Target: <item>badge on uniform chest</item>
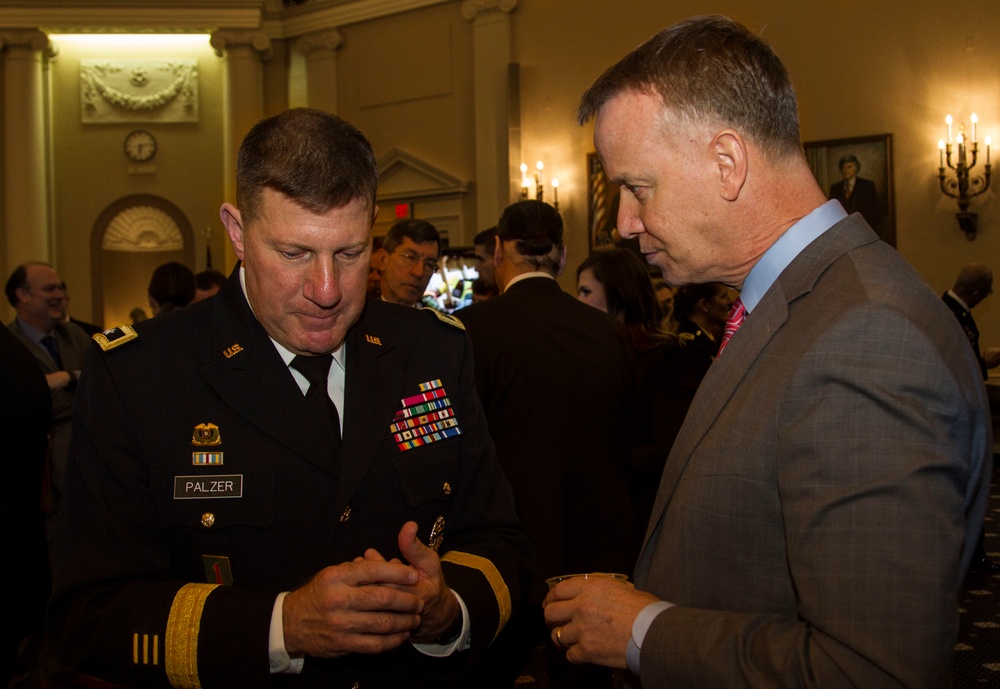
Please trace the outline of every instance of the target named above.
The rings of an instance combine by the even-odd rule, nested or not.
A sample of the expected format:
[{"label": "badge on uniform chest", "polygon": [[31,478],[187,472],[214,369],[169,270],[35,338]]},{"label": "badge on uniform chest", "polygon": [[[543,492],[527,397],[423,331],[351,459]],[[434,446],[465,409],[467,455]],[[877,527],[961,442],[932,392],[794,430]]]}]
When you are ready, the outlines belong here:
[{"label": "badge on uniform chest", "polygon": [[[191,443],[194,447],[220,447],[222,442],[220,428],[212,423],[200,423],[194,427]],[[213,465],[222,465],[224,461],[223,451],[193,451],[192,456],[192,465],[196,466]]]}]

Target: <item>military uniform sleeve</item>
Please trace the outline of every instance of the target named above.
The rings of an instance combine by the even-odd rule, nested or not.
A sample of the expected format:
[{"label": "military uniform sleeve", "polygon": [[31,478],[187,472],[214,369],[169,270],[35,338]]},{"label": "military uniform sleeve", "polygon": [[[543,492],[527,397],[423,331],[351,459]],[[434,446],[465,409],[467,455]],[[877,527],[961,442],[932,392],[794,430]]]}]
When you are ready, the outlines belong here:
[{"label": "military uniform sleeve", "polygon": [[60,660],[80,671],[112,681],[142,687],[261,687],[269,685],[268,633],[274,594],[180,580],[172,575],[170,546],[157,518],[152,498],[150,470],[121,386],[142,384],[115,374],[109,365],[117,354],[92,346],[87,355],[85,373],[78,391],[67,480],[68,490],[59,512],[60,527],[53,557],[54,589],[49,611],[50,627]]}]

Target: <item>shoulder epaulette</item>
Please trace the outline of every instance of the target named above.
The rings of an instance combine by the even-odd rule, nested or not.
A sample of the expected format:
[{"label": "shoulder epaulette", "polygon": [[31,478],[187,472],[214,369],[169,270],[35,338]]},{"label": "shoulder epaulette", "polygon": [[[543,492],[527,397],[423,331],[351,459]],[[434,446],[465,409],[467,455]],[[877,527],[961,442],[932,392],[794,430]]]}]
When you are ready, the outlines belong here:
[{"label": "shoulder epaulette", "polygon": [[113,349],[128,343],[138,338],[138,335],[131,325],[123,325],[103,331],[92,336],[92,339],[106,352]]},{"label": "shoulder epaulette", "polygon": [[450,315],[429,307],[422,307],[421,311],[428,311],[434,314],[440,321],[463,331],[466,329],[464,325],[457,317]]}]

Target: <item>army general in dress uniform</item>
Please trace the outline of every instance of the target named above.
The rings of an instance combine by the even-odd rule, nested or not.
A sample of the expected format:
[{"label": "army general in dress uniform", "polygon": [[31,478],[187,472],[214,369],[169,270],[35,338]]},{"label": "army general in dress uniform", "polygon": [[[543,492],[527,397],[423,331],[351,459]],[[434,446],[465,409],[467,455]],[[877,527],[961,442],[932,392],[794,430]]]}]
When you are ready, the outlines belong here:
[{"label": "army general in dress uniform", "polygon": [[[237,207],[225,203],[220,213],[241,262],[217,296],[158,319],[104,333],[88,354],[88,375],[79,388],[63,528],[57,538],[51,622],[60,658],[82,672],[137,687],[438,687],[466,672],[520,603],[527,582],[529,548],[475,394],[469,339],[448,317],[365,299],[378,177],[372,148],[360,133],[342,120],[318,111],[297,108],[258,123],[241,145],[237,166]],[[317,359],[331,372],[324,381],[307,372]]]}]

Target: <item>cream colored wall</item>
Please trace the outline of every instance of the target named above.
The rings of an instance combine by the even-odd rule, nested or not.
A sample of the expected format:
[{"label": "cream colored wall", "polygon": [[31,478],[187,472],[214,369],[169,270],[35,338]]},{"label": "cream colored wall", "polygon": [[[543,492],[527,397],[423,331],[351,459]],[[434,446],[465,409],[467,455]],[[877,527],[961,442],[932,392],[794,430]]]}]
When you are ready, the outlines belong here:
[{"label": "cream colored wall", "polygon": [[[115,200],[131,194],[152,194],[166,198],[181,209],[190,221],[195,238],[195,264],[189,267],[196,271],[204,269],[206,227],[213,228],[212,253],[215,267],[227,271],[229,267],[221,265],[225,236],[217,211],[222,200],[222,77],[220,61],[209,46],[207,35],[203,47],[158,49],[154,48],[117,50],[106,45],[82,45],[72,42],[59,43],[59,56],[51,65],[52,176],[53,222],[55,230],[54,262],[58,272],[71,285],[73,315],[102,324],[101,314],[93,313],[91,293],[96,286],[91,283],[91,239],[95,221],[104,209]],[[149,58],[172,57],[193,57],[198,59],[199,81],[199,122],[193,123],[126,122],[110,124],[81,124],[79,63],[81,59],[123,56]],[[151,162],[152,174],[129,174],[130,162],[123,153],[123,141],[127,133],[137,128],[148,129],[158,140],[158,150]],[[146,305],[147,274],[144,279],[134,278],[119,286],[139,305]],[[131,275],[116,270],[113,276]]]},{"label": "cream colored wall", "polygon": [[[560,179],[559,201],[569,229],[569,273],[587,254],[585,168],[586,154],[593,150],[590,127],[577,127],[573,116],[580,95],[602,71],[655,32],[679,20],[696,14],[725,13],[764,33],[788,68],[798,93],[804,141],[889,133],[893,135],[898,248],[937,292],[944,292],[963,263],[984,261],[1000,274],[1000,212],[993,192],[970,209],[979,212],[979,238],[969,243],[960,232],[953,213],[958,209],[938,192],[936,141],[945,134],[944,117],[948,112],[965,121],[973,110],[980,116],[980,136],[992,132],[1000,156],[1000,45],[995,36],[1000,21],[995,0],[969,0],[957,15],[938,2],[905,0],[812,2],[797,0],[731,0],[725,3],[690,0],[520,0],[513,16],[513,58],[521,64],[522,141],[525,160],[545,159],[548,173]],[[1000,346],[1000,296],[993,296],[975,310],[985,346]],[[571,289],[572,279],[563,279],[564,288]]]},{"label": "cream colored wall", "polygon": [[[378,157],[398,148],[460,179],[471,181],[475,179],[475,170],[472,59],[472,25],[460,15],[461,3],[454,2],[339,28],[343,41],[337,55],[339,75],[338,92],[339,115],[358,127],[369,139]],[[476,216],[474,188],[463,201],[463,216],[466,221],[458,236],[449,237],[451,245],[468,244],[481,227]],[[393,207],[380,209],[380,218],[392,215]],[[416,217],[427,216],[418,205],[414,210]]]}]

